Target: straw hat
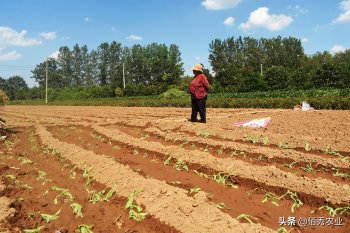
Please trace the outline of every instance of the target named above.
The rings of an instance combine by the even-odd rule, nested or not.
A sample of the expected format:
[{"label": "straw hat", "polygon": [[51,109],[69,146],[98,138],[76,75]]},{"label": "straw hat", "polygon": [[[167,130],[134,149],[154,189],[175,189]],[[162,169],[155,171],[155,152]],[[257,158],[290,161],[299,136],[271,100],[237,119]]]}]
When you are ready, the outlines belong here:
[{"label": "straw hat", "polygon": [[191,69],[195,71],[198,71],[203,72],[203,65],[201,64],[198,64],[194,65]]}]

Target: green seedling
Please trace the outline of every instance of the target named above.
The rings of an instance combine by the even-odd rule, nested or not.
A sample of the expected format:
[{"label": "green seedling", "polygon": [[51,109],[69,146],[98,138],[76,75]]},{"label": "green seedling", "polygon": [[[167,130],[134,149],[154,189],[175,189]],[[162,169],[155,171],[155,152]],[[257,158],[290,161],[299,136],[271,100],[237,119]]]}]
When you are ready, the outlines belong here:
[{"label": "green seedling", "polygon": [[83,209],[81,205],[77,203],[74,203],[69,206],[71,207],[73,211],[73,215],[74,214],[76,215],[76,219],[78,217],[83,217],[82,210],[83,212]]},{"label": "green seedling", "polygon": [[134,200],[134,196],[142,192],[144,190],[135,190],[129,195],[128,200],[125,206],[125,209],[129,209],[129,218],[133,219],[137,221],[140,221],[144,220],[148,213],[141,212],[143,211],[143,210],[141,206],[135,205],[133,204]]},{"label": "green seedling", "polygon": [[32,161],[28,159],[23,157],[19,157],[18,160],[19,162],[20,160],[21,164],[32,164],[33,162]]},{"label": "green seedling", "polygon": [[31,187],[27,184],[24,184],[20,185],[20,188],[23,189],[32,189],[32,187]]},{"label": "green seedling", "polygon": [[52,182],[52,181],[51,179],[47,179],[46,177],[46,173],[43,171],[38,171],[38,175],[37,180],[43,181],[42,185],[43,184],[44,185],[46,183]]},{"label": "green seedling", "polygon": [[242,155],[243,155],[246,153],[242,151],[240,152],[239,152],[236,150],[231,153],[231,157]]},{"label": "green seedling", "polygon": [[312,173],[314,169],[313,168],[311,162],[308,166],[307,164],[305,168],[304,167],[300,168],[306,172]]},{"label": "green seedling", "polygon": [[134,149],[133,152],[134,155],[138,155],[139,153],[137,149]]},{"label": "green seedling", "polygon": [[59,214],[61,210],[61,209],[57,211],[54,215],[44,214],[40,214],[43,220],[47,223],[51,222],[49,221],[57,220],[59,218]]},{"label": "green seedling", "polygon": [[36,213],[37,212],[31,212],[27,214],[27,218],[29,219],[33,219],[35,217]]},{"label": "green seedling", "polygon": [[11,174],[6,174],[5,177],[15,181],[17,180],[17,177]]},{"label": "green seedling", "polygon": [[39,226],[41,227],[38,227],[34,229],[24,229],[24,231],[22,232],[27,233],[37,233],[41,231],[42,228],[43,230],[44,226]]},{"label": "green seedling", "polygon": [[305,151],[309,151],[312,150],[312,149],[309,143],[305,143],[305,148],[304,146]]},{"label": "green seedling", "polygon": [[102,190],[99,192],[94,192],[90,194],[89,201],[90,202],[94,204],[100,201],[100,202],[109,201],[109,199],[115,192],[115,187],[113,186],[106,194],[106,190]]},{"label": "green seedling", "polygon": [[75,165],[74,165],[72,169],[70,171],[70,179],[75,179],[76,175],[75,169],[76,170],[78,166],[77,164]]},{"label": "green seedling", "polygon": [[263,137],[261,140],[262,144],[265,145],[269,145],[269,138],[267,137]]},{"label": "green seedling", "polygon": [[279,144],[278,142],[278,147],[282,148],[283,149],[290,149],[290,148],[287,144],[287,143],[280,142]]},{"label": "green seedling", "polygon": [[327,206],[322,206],[318,209],[324,209],[328,212],[330,216],[335,217],[337,214],[337,212],[341,212],[338,214],[343,214],[347,212],[350,212],[350,205],[342,207],[336,208],[334,208],[330,206],[326,205]]},{"label": "green seedling", "polygon": [[341,173],[337,170],[339,169],[334,169],[332,170],[336,170],[334,174],[333,175],[333,176],[345,178],[350,179],[350,174],[346,173]]},{"label": "green seedling", "polygon": [[170,156],[165,160],[163,162],[164,165],[169,165],[170,162],[172,158],[172,156]]},{"label": "green seedling", "polygon": [[69,199],[67,200],[73,201],[74,199],[73,195],[70,193],[68,189],[59,188],[56,186],[55,186],[51,188],[52,190],[62,192],[54,198],[54,204],[57,205],[58,203],[59,198],[63,197],[65,199]]},{"label": "green seedling", "polygon": [[209,145],[206,145],[205,149],[204,147],[204,152],[207,152],[213,148],[209,147]]},{"label": "green seedling", "polygon": [[216,203],[215,206],[216,207],[220,209],[226,209],[230,210],[230,208],[226,207],[226,205],[222,202],[218,203]]},{"label": "green seedling", "polygon": [[223,149],[221,148],[219,149],[218,149],[216,153],[220,155],[224,153]]},{"label": "green seedling", "polygon": [[280,196],[278,196],[275,194],[271,192],[266,192],[265,197],[262,201],[262,203],[264,203],[268,201],[266,200],[270,200],[273,205],[278,206],[280,205],[276,202],[280,200],[284,197],[284,195]]},{"label": "green seedling", "polygon": [[252,142],[254,144],[258,142],[259,141],[259,137],[247,136],[249,137],[246,137],[242,140],[248,142]]},{"label": "green seedling", "polygon": [[266,192],[265,198],[261,201],[264,203],[268,200],[270,200],[272,204],[276,205],[274,206],[278,206],[280,205],[276,202],[282,199],[286,196],[289,196],[294,202],[292,206],[291,207],[291,212],[294,213],[294,209],[297,207],[299,207],[304,204],[303,203],[298,197],[297,194],[292,192],[288,190],[286,193],[280,196],[278,196],[275,194],[271,192]]},{"label": "green seedling", "polygon": [[281,227],[277,229],[276,232],[279,233],[289,233],[292,231],[289,231],[285,228],[283,227]]},{"label": "green seedling", "polygon": [[177,161],[174,165],[173,167],[177,170],[180,171],[183,169],[187,171],[189,170],[187,165],[186,162]]},{"label": "green seedling", "polygon": [[202,190],[201,189],[200,187],[195,187],[190,189],[189,190],[190,194],[195,193],[197,193]]},{"label": "green seedling", "polygon": [[18,202],[23,202],[24,200],[24,198],[22,197],[17,197],[16,200]]},{"label": "green seedling", "polygon": [[93,232],[92,230],[94,226],[93,225],[81,224],[79,225],[77,230],[81,233],[93,233]]},{"label": "green seedling", "polygon": [[208,175],[204,173],[196,171],[198,170],[193,170],[193,172],[203,178],[207,178],[205,179],[209,178],[209,175]]},{"label": "green seedling", "polygon": [[286,163],[282,165],[288,168],[293,169],[293,165],[297,163],[297,161],[293,162],[290,164],[288,164]]},{"label": "green seedling", "polygon": [[253,223],[252,219],[256,221],[257,221],[257,218],[254,217],[250,215],[246,214],[241,214],[237,217],[238,221],[240,219],[244,219],[248,221],[249,223],[253,224],[254,222]]}]

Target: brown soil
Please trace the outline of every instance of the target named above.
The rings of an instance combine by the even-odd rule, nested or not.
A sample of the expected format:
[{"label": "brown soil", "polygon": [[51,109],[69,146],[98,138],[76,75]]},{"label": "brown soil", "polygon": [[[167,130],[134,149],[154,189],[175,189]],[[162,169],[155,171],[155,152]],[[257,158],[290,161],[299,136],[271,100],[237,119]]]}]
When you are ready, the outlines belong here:
[{"label": "brown soil", "polygon": [[[66,230],[73,233],[80,223],[94,224],[94,232],[267,232],[280,228],[279,219],[293,216],[297,218],[326,219],[330,215],[320,206],[345,207],[350,205],[350,144],[350,111],[319,111],[301,112],[285,110],[249,109],[208,109],[208,124],[193,124],[186,120],[190,109],[170,108],[63,107],[59,106],[6,106],[0,110],[1,117],[6,119],[12,135],[7,143],[0,141],[0,154],[1,178],[6,186],[1,195],[9,200],[7,213],[16,210],[14,217],[10,214],[0,230],[21,231],[26,228],[33,228],[44,225],[43,231]],[[39,212],[52,214],[59,210],[52,200],[57,196],[57,191],[51,191],[42,199],[43,192],[54,185],[68,189],[76,199],[87,211],[83,218],[75,218],[70,207],[71,201],[62,199],[59,204],[61,209],[60,218],[49,223],[42,222]],[[116,184],[116,192],[108,202],[91,203],[84,187],[86,180],[82,175],[84,168],[90,165],[94,167],[92,175],[96,180],[90,184],[96,190],[110,189]],[[295,226],[293,232],[346,232],[350,227],[350,209],[343,208],[344,213],[333,217],[342,219],[342,226],[301,226]],[[141,193],[135,196],[135,203],[141,204],[148,215],[145,220],[138,222],[128,218],[128,211],[124,207],[128,197],[136,189],[144,189]],[[280,196],[289,190],[297,195],[304,203],[291,214],[292,199],[288,196],[278,201],[279,206],[273,205],[271,201],[261,202],[269,191]],[[234,122],[270,116],[272,120],[267,129],[253,129],[233,126]],[[34,188],[25,190],[5,175],[11,174]],[[62,153],[58,156],[50,156],[43,153],[44,144]],[[239,223],[235,218],[242,213],[251,215],[255,224],[246,224],[247,220],[241,219]],[[53,181],[45,184],[37,180],[38,171],[45,171],[47,177]],[[212,177],[220,173],[227,176],[226,185],[215,182]],[[18,158],[29,158],[34,164],[21,164]],[[70,179],[70,171],[75,165],[76,179]],[[202,189],[197,193],[189,193],[194,186]],[[224,203],[227,208],[217,209],[216,203]],[[39,148],[33,148],[34,137]],[[8,142],[16,142],[11,149]],[[288,230],[293,226],[283,225]],[[170,157],[168,165],[163,164]],[[239,188],[231,188],[233,183]],[[188,170],[183,167],[185,162]],[[203,178],[204,173],[209,177]]]}]

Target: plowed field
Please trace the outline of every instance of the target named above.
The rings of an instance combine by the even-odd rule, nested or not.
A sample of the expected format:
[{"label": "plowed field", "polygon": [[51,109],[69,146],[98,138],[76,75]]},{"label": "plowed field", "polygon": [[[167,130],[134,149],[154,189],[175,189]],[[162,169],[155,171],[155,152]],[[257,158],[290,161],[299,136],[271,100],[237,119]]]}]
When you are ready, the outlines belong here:
[{"label": "plowed field", "polygon": [[[191,109],[173,108],[62,107],[58,106],[6,106],[0,108],[0,116],[7,121],[7,137],[0,142],[0,232],[85,232],[135,232],[346,232],[350,232],[350,111],[302,111],[266,109],[207,109],[207,124],[187,122]],[[271,116],[271,121],[267,128],[236,127],[233,123]]]}]

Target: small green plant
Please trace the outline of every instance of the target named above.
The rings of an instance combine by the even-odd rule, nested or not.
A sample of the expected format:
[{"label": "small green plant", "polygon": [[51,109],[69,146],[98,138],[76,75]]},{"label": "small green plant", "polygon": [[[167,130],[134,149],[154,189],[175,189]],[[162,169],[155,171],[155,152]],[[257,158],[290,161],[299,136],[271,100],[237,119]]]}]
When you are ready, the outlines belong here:
[{"label": "small green plant", "polygon": [[24,231],[22,232],[27,233],[37,233],[41,231],[41,229],[42,229],[46,226],[40,226],[34,229],[24,229]]},{"label": "small green plant", "polygon": [[18,178],[14,175],[10,174],[6,174],[5,177],[12,180],[16,181],[17,179]]},{"label": "small green plant", "polygon": [[226,207],[225,203],[221,202],[220,203],[216,203],[215,206],[216,208],[221,209],[226,209],[230,210],[230,208]]},{"label": "small green plant", "polygon": [[78,166],[77,164],[75,165],[74,165],[72,169],[70,171],[70,179],[75,179],[76,175],[75,169],[76,170]]},{"label": "small green plant", "polygon": [[294,193],[288,190],[286,193],[280,196],[278,196],[275,194],[271,192],[266,192],[265,198],[261,201],[264,203],[268,200],[270,200],[272,204],[278,206],[280,205],[276,202],[278,201],[285,197],[285,196],[289,196],[294,202],[292,206],[291,207],[291,212],[294,213],[294,209],[297,207],[299,207],[304,204],[303,203],[299,198],[296,193]]},{"label": "small green plant", "polygon": [[43,220],[47,223],[51,222],[49,221],[57,220],[59,218],[59,214],[61,210],[62,209],[58,210],[55,214],[51,215],[47,214],[40,214]]},{"label": "small green plant", "polygon": [[125,206],[125,209],[129,209],[129,218],[133,219],[137,221],[141,221],[144,220],[148,213],[142,212],[143,210],[141,206],[135,205],[133,204],[134,200],[134,196],[142,192],[144,190],[135,190],[129,195],[128,200]]},{"label": "small green plant", "polygon": [[102,190],[99,192],[93,192],[91,193],[89,198],[89,202],[92,202],[94,205],[96,202],[100,202],[109,201],[109,200],[113,195],[115,192],[115,186],[113,186],[106,194],[106,190]]},{"label": "small green plant", "polygon": [[269,138],[265,136],[265,137],[262,138],[261,141],[263,145],[269,145]]},{"label": "small green plant", "polygon": [[18,160],[19,162],[20,160],[21,164],[30,164],[34,163],[30,160],[24,157],[19,157]]},{"label": "small green plant", "polygon": [[293,169],[293,165],[297,163],[297,161],[293,162],[290,164],[286,163],[282,165],[288,168]]},{"label": "small green plant", "polygon": [[254,144],[258,142],[259,142],[259,137],[255,136],[248,136],[244,138],[243,141],[248,142],[250,142]]},{"label": "small green plant", "polygon": [[279,233],[289,233],[292,231],[289,231],[285,228],[283,227],[281,227],[277,229],[276,232]]},{"label": "small green plant", "polygon": [[254,223],[253,220],[257,221],[257,218],[254,217],[250,215],[246,214],[240,214],[237,218],[238,220],[243,219],[244,219],[250,223],[252,224]]},{"label": "small green plant", "polygon": [[308,151],[312,150],[312,149],[309,143],[306,142],[305,145],[304,149],[306,150],[304,151]]},{"label": "small green plant", "polygon": [[241,151],[239,152],[236,150],[231,153],[231,157],[242,155],[244,156],[245,154],[245,152]]},{"label": "small green plant", "polygon": [[332,206],[324,205],[326,206],[322,206],[318,209],[324,209],[328,212],[330,216],[334,217],[339,213],[337,212],[341,212],[338,214],[343,214],[349,212],[350,212],[350,205],[342,207],[336,208],[330,207]]},{"label": "small green plant", "polygon": [[200,187],[195,187],[190,189],[189,190],[190,194],[195,193],[197,193],[202,190],[201,189]]},{"label": "small green plant", "polygon": [[47,179],[46,177],[46,173],[43,171],[38,171],[38,175],[37,180],[43,181],[42,185],[43,184],[44,186],[47,182],[48,183],[53,181],[51,179]]},{"label": "small green plant", "polygon": [[209,175],[206,174],[198,171],[197,170],[193,170],[193,172],[203,178],[207,178],[205,179],[209,178]]},{"label": "small green plant", "polygon": [[137,149],[134,149],[133,152],[134,155],[138,155],[139,153]]},{"label": "small green plant", "polygon": [[220,155],[224,153],[223,148],[218,149],[216,152],[219,156]]},{"label": "small green plant", "polygon": [[93,232],[92,230],[94,226],[93,225],[81,224],[79,225],[77,230],[81,233],[93,233]]},{"label": "small green plant", "polygon": [[24,184],[20,185],[20,188],[23,189],[32,189],[32,187],[31,187],[27,184]]},{"label": "small green plant", "polygon": [[332,169],[335,170],[335,174],[334,172],[333,176],[345,178],[350,179],[350,174],[346,173],[342,173],[337,170],[339,169]]},{"label": "small green plant", "polygon": [[279,144],[278,142],[278,147],[282,148],[283,149],[290,149],[290,147],[286,144],[288,143],[281,142]]},{"label": "small green plant", "polygon": [[203,151],[206,152],[207,152],[213,148],[209,147],[209,145],[206,145],[206,146]]},{"label": "small green plant", "polygon": [[174,164],[173,168],[174,167],[176,170],[181,171],[183,169],[187,171],[189,170],[187,165],[186,162],[178,161]]},{"label": "small green plant", "polygon": [[79,217],[83,217],[82,210],[83,212],[83,209],[81,205],[77,203],[73,203],[69,206],[72,208],[73,212],[74,215],[75,213],[77,219],[78,216]]},{"label": "small green plant", "polygon": [[312,173],[314,169],[313,168],[311,163],[307,165],[306,165],[305,169],[304,167],[300,168],[306,172],[311,173]]},{"label": "small green plant", "polygon": [[163,162],[164,165],[169,165],[170,162],[172,158],[172,156],[170,156],[165,160]]},{"label": "small green plant", "polygon": [[54,198],[54,204],[57,205],[60,198],[67,199],[71,201],[75,200],[74,199],[73,195],[70,193],[68,189],[58,188],[60,187],[54,186],[50,189],[52,190],[62,192]]}]

